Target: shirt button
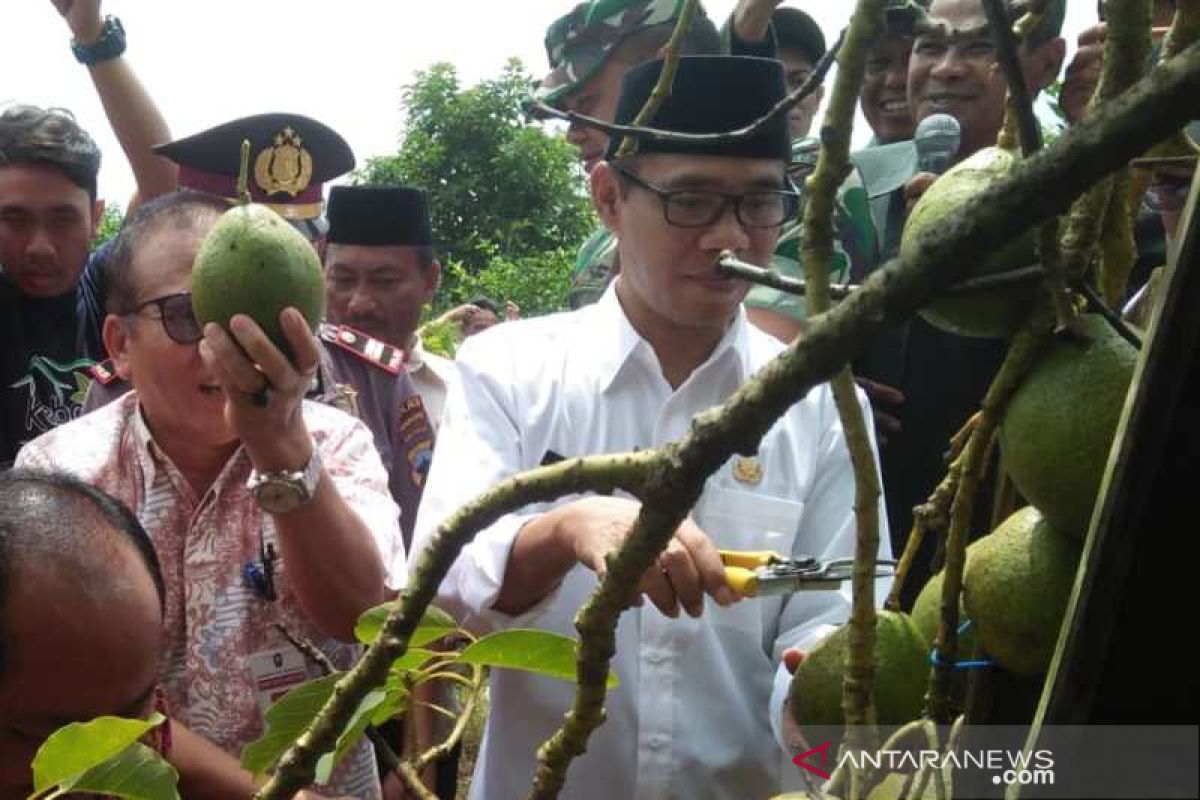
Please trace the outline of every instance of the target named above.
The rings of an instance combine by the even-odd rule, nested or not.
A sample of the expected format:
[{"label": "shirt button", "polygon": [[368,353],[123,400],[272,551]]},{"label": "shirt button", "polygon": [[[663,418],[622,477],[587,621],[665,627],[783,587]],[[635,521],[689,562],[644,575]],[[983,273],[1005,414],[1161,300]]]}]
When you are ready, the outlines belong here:
[{"label": "shirt button", "polygon": [[666,747],[669,741],[665,735],[657,734],[650,737],[648,741],[648,744],[651,749],[660,750]]},{"label": "shirt button", "polygon": [[667,654],[661,650],[654,650],[649,654],[648,659],[651,664],[656,665],[662,665],[667,659]]}]

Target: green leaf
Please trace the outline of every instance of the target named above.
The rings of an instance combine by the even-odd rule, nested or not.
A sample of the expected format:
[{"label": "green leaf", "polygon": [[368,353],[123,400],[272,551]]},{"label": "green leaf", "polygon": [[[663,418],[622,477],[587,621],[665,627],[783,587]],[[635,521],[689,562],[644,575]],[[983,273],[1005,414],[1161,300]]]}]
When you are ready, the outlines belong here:
[{"label": "green leaf", "polygon": [[[459,656],[458,661],[476,665],[521,670],[574,682],[576,678],[576,664],[578,653],[578,642],[573,638],[541,630],[512,629],[490,634],[471,644]],[[608,689],[617,686],[616,676],[610,671],[607,681]]]},{"label": "green leaf", "polygon": [[[409,641],[409,648],[420,648],[457,630],[457,625],[451,615],[433,606],[429,606]],[[372,644],[378,636],[379,632],[397,601],[392,601],[372,608],[362,614],[356,624],[355,635],[359,642]]]},{"label": "green leaf", "polygon": [[331,674],[303,684],[291,690],[268,709],[265,716],[266,728],[262,737],[244,748],[241,755],[242,766],[257,775],[264,774],[295,741],[332,694],[335,685],[341,675]]},{"label": "green leaf", "polygon": [[53,733],[41,746],[32,764],[35,793],[39,794],[77,778],[93,768],[120,754],[164,721],[164,716],[156,713],[146,720],[132,720],[109,716],[101,717],[85,723],[70,724]]},{"label": "green leaf", "polygon": [[178,776],[176,770],[155,751],[139,742],[129,746],[115,757],[87,771],[76,779],[61,785],[47,800],[67,795],[84,794],[96,794],[128,800],[178,800],[179,796],[177,788]]},{"label": "green leaf", "polygon": [[395,661],[390,668],[384,687],[386,695],[382,702],[372,711],[371,724],[377,726],[385,723],[405,710],[409,693],[407,673],[419,668],[435,658],[453,655],[418,648],[407,651],[405,655]]},{"label": "green leaf", "polygon": [[316,782],[327,785],[334,770],[353,746],[360,741],[367,727],[371,722],[371,713],[385,700],[386,692],[382,689],[375,689],[368,693],[361,702],[337,742],[334,752],[325,754],[320,758],[316,767]]}]

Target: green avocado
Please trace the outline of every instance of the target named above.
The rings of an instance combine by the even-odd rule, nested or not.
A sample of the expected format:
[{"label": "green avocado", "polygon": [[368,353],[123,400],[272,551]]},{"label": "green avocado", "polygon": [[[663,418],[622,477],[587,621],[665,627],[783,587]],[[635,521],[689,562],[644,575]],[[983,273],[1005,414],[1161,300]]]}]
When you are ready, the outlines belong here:
[{"label": "green avocado", "polygon": [[[905,223],[900,250],[901,257],[913,258],[923,238],[931,232],[939,231],[962,206],[1012,170],[1018,158],[1015,153],[995,147],[980,150],[939,177],[919,199]],[[1025,286],[938,297],[920,310],[920,315],[935,327],[960,336],[991,338],[1008,338],[1025,319],[1038,288],[1036,284]],[[989,254],[982,254],[963,279],[975,278],[1028,266],[1036,262],[1035,233],[1030,231]]]},{"label": "green avocado", "polygon": [[975,625],[977,637],[986,651],[1001,667],[1020,675],[1041,675],[1049,667],[1079,563],[1080,547],[1076,542],[1056,532],[1036,508],[1027,506],[1006,519],[996,530],[969,546],[964,578],[963,605]]},{"label": "green avocado", "polygon": [[244,314],[254,319],[274,344],[290,357],[291,351],[280,324],[280,312],[289,306],[297,308],[314,331],[324,313],[324,284],[320,261],[310,242],[270,208],[259,204],[235,206],[224,213],[202,242],[192,272],[192,302],[195,315],[201,325],[214,321],[226,327],[234,314]]}]

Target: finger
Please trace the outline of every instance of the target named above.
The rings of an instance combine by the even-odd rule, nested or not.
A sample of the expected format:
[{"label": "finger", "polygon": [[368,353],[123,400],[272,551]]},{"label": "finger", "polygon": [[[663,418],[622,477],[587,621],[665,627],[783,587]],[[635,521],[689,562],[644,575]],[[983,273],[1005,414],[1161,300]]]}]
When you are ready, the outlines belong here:
[{"label": "finger", "polygon": [[799,649],[793,648],[788,648],[783,653],[783,661],[785,666],[789,672],[794,673],[805,657],[805,653]]},{"label": "finger", "polygon": [[222,327],[214,323],[209,323],[204,330],[204,338],[200,344],[200,355],[228,395],[239,395],[244,396],[260,392],[267,384],[266,378],[247,357],[239,346]]},{"label": "finger", "polygon": [[679,608],[676,596],[666,575],[656,563],[648,569],[639,585],[639,589],[661,613],[671,618],[677,618],[679,614]]},{"label": "finger", "polygon": [[237,314],[230,319],[229,327],[231,335],[243,349],[250,359],[266,377],[274,388],[285,389],[296,381],[296,373],[285,355],[267,336],[258,323],[247,315]]},{"label": "finger", "polygon": [[290,307],[283,310],[280,317],[280,321],[284,334],[292,349],[293,358],[292,362],[295,369],[301,373],[310,374],[317,368],[320,356],[319,345],[303,315],[296,308]]},{"label": "finger", "polygon": [[881,401],[896,405],[903,404],[906,399],[905,395],[899,390],[889,385],[881,383],[865,378],[857,378],[860,385],[873,401]]},{"label": "finger", "polygon": [[889,414],[876,410],[875,409],[874,414],[877,426],[888,433],[899,433],[902,429],[902,424],[898,418]]},{"label": "finger", "polygon": [[673,539],[666,550],[659,556],[658,563],[669,581],[677,599],[687,613],[694,618],[702,615],[704,590],[700,575],[687,548],[677,539]]},{"label": "finger", "polygon": [[686,548],[691,561],[698,573],[702,590],[711,596],[721,607],[728,607],[741,599],[737,593],[729,586],[725,576],[725,566],[718,550],[710,538],[690,519],[686,519],[675,535]]}]

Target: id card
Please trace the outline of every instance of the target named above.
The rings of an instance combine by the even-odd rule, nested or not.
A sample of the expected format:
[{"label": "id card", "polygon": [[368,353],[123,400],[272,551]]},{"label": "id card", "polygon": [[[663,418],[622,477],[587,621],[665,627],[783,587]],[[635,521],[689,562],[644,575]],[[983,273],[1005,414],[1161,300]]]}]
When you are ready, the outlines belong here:
[{"label": "id card", "polygon": [[267,650],[252,654],[248,659],[260,713],[264,714],[269,707],[294,687],[309,680],[305,658],[296,648],[288,646]]}]

